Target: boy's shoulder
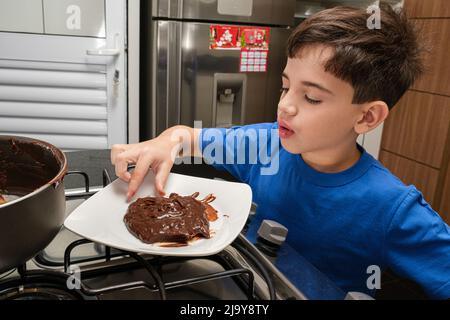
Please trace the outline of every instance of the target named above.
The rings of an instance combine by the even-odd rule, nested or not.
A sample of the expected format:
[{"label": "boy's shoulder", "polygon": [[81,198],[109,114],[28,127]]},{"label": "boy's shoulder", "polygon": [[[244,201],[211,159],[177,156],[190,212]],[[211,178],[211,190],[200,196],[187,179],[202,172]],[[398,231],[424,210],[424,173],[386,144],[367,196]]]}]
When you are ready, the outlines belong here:
[{"label": "boy's shoulder", "polygon": [[369,154],[368,156],[372,158],[371,161],[372,162],[371,169],[368,173],[369,173],[371,179],[371,183],[379,182],[381,188],[388,186],[390,186],[395,188],[404,189],[408,186],[398,177],[394,174],[379,161]]},{"label": "boy's shoulder", "polygon": [[[370,158],[371,164],[364,179],[364,183],[370,186],[374,192],[380,192],[387,195],[388,193],[403,194],[410,192],[415,187],[406,185],[401,179],[394,174],[379,161],[369,154],[366,155]],[[366,151],[363,152],[367,153]]]},{"label": "boy's shoulder", "polygon": [[415,204],[432,209],[425,199],[421,191],[417,189],[415,185],[410,184],[410,185],[405,184],[401,179],[394,174],[379,161],[373,158],[371,166],[363,180],[363,183],[367,185],[374,199],[380,199],[378,200],[390,206],[392,215],[397,213],[397,212],[402,210],[406,203]]}]

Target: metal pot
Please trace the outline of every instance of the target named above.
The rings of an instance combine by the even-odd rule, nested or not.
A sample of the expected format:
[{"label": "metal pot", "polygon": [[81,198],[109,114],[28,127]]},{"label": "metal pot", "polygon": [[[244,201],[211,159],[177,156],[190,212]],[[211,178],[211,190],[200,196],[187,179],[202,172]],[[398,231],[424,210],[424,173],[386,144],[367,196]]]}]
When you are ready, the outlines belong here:
[{"label": "metal pot", "polygon": [[63,179],[67,171],[67,160],[63,152],[54,146],[46,142],[30,138],[15,136],[0,136],[0,193],[8,201],[0,205],[0,273],[24,263],[46,247],[56,235],[62,226],[65,216],[65,200]]}]

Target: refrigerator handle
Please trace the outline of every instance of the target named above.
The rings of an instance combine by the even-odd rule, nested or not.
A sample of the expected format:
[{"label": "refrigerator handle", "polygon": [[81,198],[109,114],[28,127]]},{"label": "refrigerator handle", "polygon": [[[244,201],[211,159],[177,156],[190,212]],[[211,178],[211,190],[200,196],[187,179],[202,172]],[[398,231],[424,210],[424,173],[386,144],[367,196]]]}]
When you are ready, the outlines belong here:
[{"label": "refrigerator handle", "polygon": [[245,122],[246,96],[247,75],[243,73],[215,73],[214,76],[212,109],[212,120],[211,122],[213,127],[230,127],[236,125],[243,125]]},{"label": "refrigerator handle", "polygon": [[151,103],[152,107],[151,113],[152,119],[152,134],[154,138],[166,129],[175,125],[180,124],[181,110],[181,77],[182,50],[181,46],[182,32],[182,22],[176,21],[156,21],[153,26],[154,30],[154,36],[152,44],[154,48],[152,59],[152,99]]}]

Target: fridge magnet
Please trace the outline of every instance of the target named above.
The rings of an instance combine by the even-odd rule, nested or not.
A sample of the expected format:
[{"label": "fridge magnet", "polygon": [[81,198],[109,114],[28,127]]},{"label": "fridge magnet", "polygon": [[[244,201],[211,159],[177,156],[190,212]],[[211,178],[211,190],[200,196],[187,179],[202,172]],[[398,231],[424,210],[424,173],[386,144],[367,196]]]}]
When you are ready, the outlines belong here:
[{"label": "fridge magnet", "polygon": [[252,27],[241,27],[239,31],[240,31],[240,46],[242,50],[269,50],[269,44],[270,28],[266,27]]},{"label": "fridge magnet", "polygon": [[255,50],[241,49],[240,56],[240,72],[267,72],[268,56],[269,50]]},{"label": "fridge magnet", "polygon": [[209,49],[216,50],[240,50],[240,44],[238,40],[239,30],[238,26],[214,25],[210,25],[209,45]]}]

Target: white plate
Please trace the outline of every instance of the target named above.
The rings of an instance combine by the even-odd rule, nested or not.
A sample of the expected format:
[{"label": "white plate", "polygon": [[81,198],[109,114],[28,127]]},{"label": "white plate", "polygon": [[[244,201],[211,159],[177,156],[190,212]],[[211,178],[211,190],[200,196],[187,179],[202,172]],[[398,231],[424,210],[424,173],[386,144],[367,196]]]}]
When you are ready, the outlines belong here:
[{"label": "white plate", "polygon": [[[167,197],[172,191],[181,195],[190,195],[196,191],[200,193],[197,199],[202,199],[207,195],[211,193],[217,197],[211,204],[218,212],[218,219],[210,224],[211,238],[191,241],[187,246],[179,247],[162,247],[157,244],[147,244],[142,242],[128,231],[123,220],[129,204],[126,200],[127,184],[119,178],[85,201],[68,216],[64,223],[66,228],[87,239],[113,247],[130,251],[160,255],[183,256],[204,256],[214,254],[222,250],[236,238],[244,226],[249,214],[252,198],[252,191],[247,184],[201,178],[171,173],[166,184],[165,190]],[[154,174],[150,171],[132,201],[140,197],[154,196]]]}]

